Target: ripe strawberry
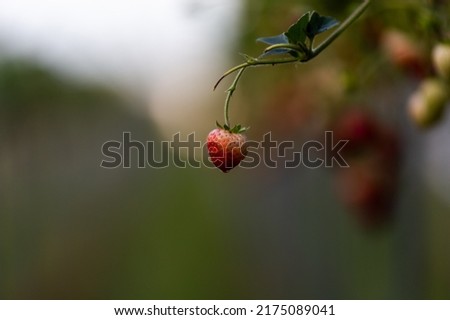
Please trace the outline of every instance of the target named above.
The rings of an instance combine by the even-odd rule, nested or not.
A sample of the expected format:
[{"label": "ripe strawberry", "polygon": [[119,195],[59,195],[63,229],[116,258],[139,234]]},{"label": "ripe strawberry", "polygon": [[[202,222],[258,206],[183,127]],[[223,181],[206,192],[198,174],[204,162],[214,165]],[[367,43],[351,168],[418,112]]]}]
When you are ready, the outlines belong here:
[{"label": "ripe strawberry", "polygon": [[246,137],[239,132],[243,132],[246,129],[239,126],[235,126],[231,131],[223,128],[216,128],[209,133],[207,137],[207,147],[210,158],[214,165],[225,173],[227,172],[239,164],[245,157],[247,152],[245,143]]}]

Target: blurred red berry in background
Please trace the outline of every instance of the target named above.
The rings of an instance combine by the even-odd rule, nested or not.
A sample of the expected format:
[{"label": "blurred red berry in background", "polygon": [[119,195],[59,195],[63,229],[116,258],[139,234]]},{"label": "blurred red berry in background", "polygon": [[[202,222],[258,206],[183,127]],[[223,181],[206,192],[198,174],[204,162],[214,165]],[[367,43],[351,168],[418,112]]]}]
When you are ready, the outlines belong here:
[{"label": "blurred red berry in background", "polygon": [[396,187],[398,178],[399,144],[397,135],[388,125],[384,124],[368,113],[359,108],[347,111],[337,119],[333,126],[336,139],[349,141],[343,151],[343,155],[349,166],[348,168],[338,168],[336,174],[336,188],[339,199],[356,215],[358,220],[364,227],[373,228],[380,227],[390,221],[392,209],[396,194]]}]

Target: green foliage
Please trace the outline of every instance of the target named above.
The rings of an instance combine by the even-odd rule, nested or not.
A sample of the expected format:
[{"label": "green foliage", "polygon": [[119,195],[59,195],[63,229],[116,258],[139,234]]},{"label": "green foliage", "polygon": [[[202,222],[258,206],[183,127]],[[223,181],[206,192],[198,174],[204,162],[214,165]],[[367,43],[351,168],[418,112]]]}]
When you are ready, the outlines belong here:
[{"label": "green foliage", "polygon": [[329,30],[339,25],[339,21],[331,17],[325,16],[320,16],[317,12],[313,11],[311,12],[310,13],[310,19],[306,27],[306,33],[308,37],[311,41],[317,35],[324,32]]},{"label": "green foliage", "polygon": [[271,45],[273,45],[283,43],[289,43],[289,40],[287,36],[286,37],[285,33],[275,36],[267,37],[261,37],[257,39],[257,41]]},{"label": "green foliage", "polygon": [[306,39],[306,30],[308,27],[310,20],[310,15],[309,13],[305,13],[304,15],[297,20],[297,22],[290,26],[288,30],[285,34],[289,41],[289,43],[296,44],[304,44]]},{"label": "green foliage", "polygon": [[242,127],[242,125],[238,124],[231,128],[231,127],[226,124],[222,125],[217,121],[216,120],[216,125],[218,128],[226,130],[230,132],[231,133],[242,133],[248,130],[250,128],[248,127]]},{"label": "green foliage", "polygon": [[[332,17],[322,16],[315,11],[309,11],[300,17],[297,22],[290,26],[287,31],[277,36],[263,37],[257,39],[257,41],[267,44],[271,46],[287,45],[289,44],[297,46],[299,50],[296,50],[292,48],[277,47],[273,49],[267,49],[261,57],[277,54],[289,54],[295,57],[298,57],[300,51],[306,54],[308,50],[307,47],[311,48],[312,43],[315,37],[319,34],[327,31],[339,25],[338,21]],[[307,43],[307,38],[309,41],[309,47]]]},{"label": "green foliage", "polygon": [[[247,129],[236,126],[230,129],[229,124],[229,103],[232,95],[242,74],[246,68],[261,65],[272,65],[292,63],[300,62],[304,63],[316,57],[332,43],[337,38],[363,13],[370,3],[370,0],[364,0],[345,20],[337,29],[318,45],[314,47],[314,40],[315,36],[332,28],[340,24],[338,21],[331,17],[322,16],[315,11],[310,11],[301,16],[294,24],[290,26],[286,32],[276,36],[258,38],[257,41],[262,42],[269,45],[257,59],[244,54],[245,62],[234,67],[226,71],[219,79],[214,86],[214,91],[224,78],[233,73],[237,72],[235,79],[230,87],[227,91],[224,107],[224,115],[226,127],[222,127],[231,132],[240,132]],[[286,55],[287,53],[292,57],[278,57],[263,59],[270,55]]]}]

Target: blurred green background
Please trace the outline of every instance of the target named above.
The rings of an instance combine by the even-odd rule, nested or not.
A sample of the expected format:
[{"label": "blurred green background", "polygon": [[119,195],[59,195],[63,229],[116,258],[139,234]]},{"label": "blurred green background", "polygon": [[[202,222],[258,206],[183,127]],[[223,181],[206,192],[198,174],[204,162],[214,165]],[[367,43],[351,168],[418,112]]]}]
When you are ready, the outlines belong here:
[{"label": "blurred green background", "polygon": [[[321,56],[305,65],[247,70],[232,102],[232,119],[252,127],[247,137],[257,141],[269,130],[277,140],[294,140],[297,146],[307,139],[319,139],[347,110],[364,110],[379,127],[394,131],[399,144],[388,186],[381,184],[390,203],[373,213],[383,215],[382,225],[366,226],[357,218],[369,209],[342,198],[336,187],[340,175],[337,169],[275,168],[235,169],[226,175],[209,168],[119,168],[111,170],[100,168],[102,144],[109,140],[121,140],[123,132],[131,132],[133,140],[162,142],[180,130],[183,138],[192,131],[201,141],[222,116],[223,92],[229,84],[226,80],[215,93],[211,88],[221,72],[240,61],[238,51],[257,56],[263,48],[254,38],[280,34],[304,12],[311,9],[343,20],[357,1],[214,1],[172,1],[165,10],[154,7],[142,16],[149,19],[163,13],[162,25],[137,25],[129,33],[118,28],[104,37],[124,40],[113,42],[118,51],[110,50],[99,29],[109,13],[113,22],[120,19],[107,10],[86,31],[99,48],[104,41],[106,50],[89,51],[91,42],[82,39],[64,23],[74,8],[88,4],[69,1],[58,10],[38,11],[32,20],[25,1],[2,1],[4,22],[0,24],[0,299],[450,299],[450,195],[447,188],[450,180],[450,116],[448,111],[436,126],[425,131],[414,127],[404,105],[421,79],[393,66],[380,49],[378,34],[392,27],[405,27],[418,11],[387,11],[387,1],[379,1]],[[177,36],[202,39],[193,47],[171,52],[156,40],[167,23],[182,31],[197,33]],[[50,21],[47,29],[21,23],[25,21]],[[399,5],[413,3],[418,7],[430,5],[427,1],[398,1]],[[114,1],[114,8],[133,6],[123,1]],[[423,30],[409,30],[411,38],[419,36]],[[129,39],[135,30],[143,31],[133,39]],[[78,41],[79,47],[63,46]],[[215,13],[222,18],[214,24]],[[356,174],[356,189],[361,178]],[[156,55],[144,59],[150,51]]]}]

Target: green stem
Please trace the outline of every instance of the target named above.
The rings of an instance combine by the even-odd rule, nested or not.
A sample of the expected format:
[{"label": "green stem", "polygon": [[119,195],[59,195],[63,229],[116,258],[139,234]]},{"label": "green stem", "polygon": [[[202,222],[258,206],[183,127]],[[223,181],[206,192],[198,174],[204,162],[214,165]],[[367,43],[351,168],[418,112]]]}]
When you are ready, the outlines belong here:
[{"label": "green stem", "polygon": [[315,57],[319,54],[333,42],[337,38],[364,12],[370,3],[370,0],[366,0],[361,4],[360,4],[344,22],[325,40],[316,48],[312,50],[312,54],[310,58],[311,59]]},{"label": "green stem", "polygon": [[303,52],[306,56],[298,58],[298,57],[267,59],[260,60],[255,58],[249,58],[246,62],[232,68],[224,73],[215,84],[214,89],[215,90],[222,80],[229,75],[239,70],[250,66],[267,65],[274,65],[297,62],[306,62],[312,59],[318,55],[334,41],[363,13],[370,4],[370,0],[366,0],[361,4],[360,4],[344,22],[326,39],[318,46],[314,49],[310,50],[301,46],[292,44],[277,44],[266,48],[265,52],[278,48],[288,48],[299,52]]},{"label": "green stem", "polygon": [[240,69],[235,78],[233,82],[227,91],[227,95],[225,101],[224,110],[224,114],[225,124],[230,130],[231,128],[229,118],[229,106],[231,98],[235,90],[236,90],[237,84],[244,71],[247,66],[245,66]]},{"label": "green stem", "polygon": [[347,29],[366,9],[370,5],[370,0],[364,0],[352,13],[333,33],[314,49],[312,47],[312,40],[309,48],[300,45],[290,44],[276,44],[266,48],[265,52],[276,49],[284,48],[293,50],[301,54],[300,57],[276,58],[267,58],[260,60],[256,58],[247,57],[247,61],[230,69],[223,74],[215,84],[214,91],[222,80],[229,75],[237,71],[238,72],[233,82],[227,91],[227,95],[225,100],[224,111],[225,125],[231,130],[229,118],[229,106],[231,97],[237,86],[237,84],[244,71],[247,67],[252,67],[262,65],[274,65],[298,62],[306,62],[314,58],[318,55],[325,49]]},{"label": "green stem", "polygon": [[277,49],[288,49],[293,50],[299,53],[304,55],[308,55],[308,49],[302,44],[299,45],[286,43],[281,43],[279,44],[271,45],[264,50],[264,53],[266,53],[272,50]]},{"label": "green stem", "polygon": [[246,62],[236,66],[230,69],[223,74],[219,79],[214,86],[214,90],[215,90],[222,80],[229,75],[241,69],[248,67],[262,65],[273,65],[289,63],[297,62],[298,58],[294,57],[290,57],[288,58],[283,58],[263,60],[253,59],[249,60]]}]

